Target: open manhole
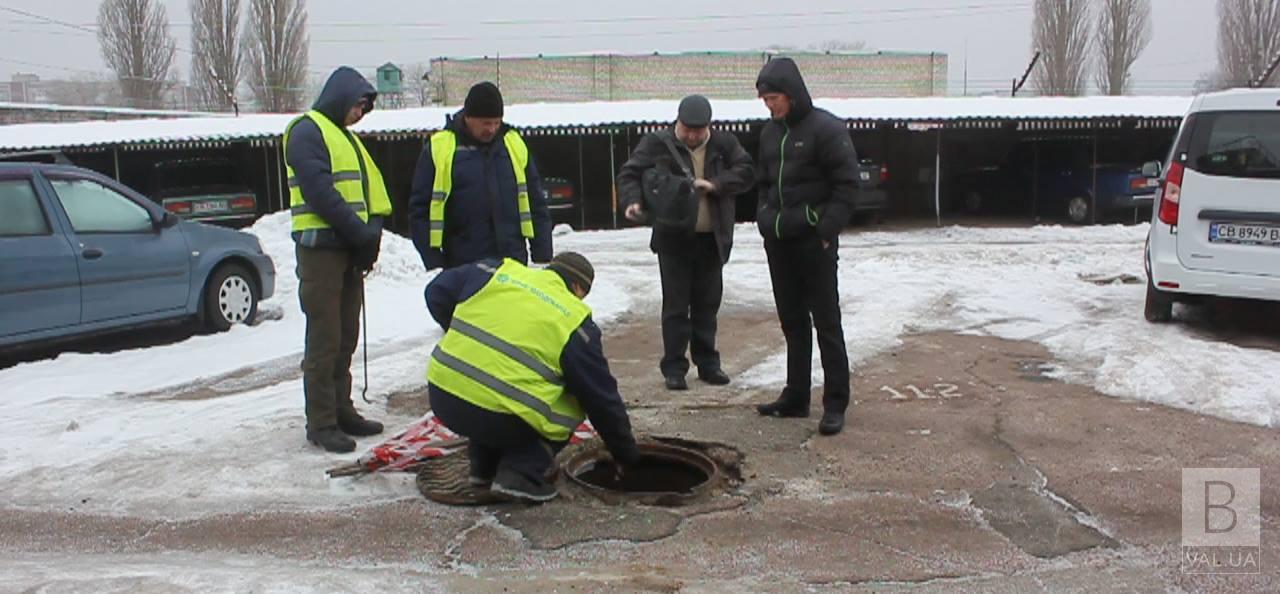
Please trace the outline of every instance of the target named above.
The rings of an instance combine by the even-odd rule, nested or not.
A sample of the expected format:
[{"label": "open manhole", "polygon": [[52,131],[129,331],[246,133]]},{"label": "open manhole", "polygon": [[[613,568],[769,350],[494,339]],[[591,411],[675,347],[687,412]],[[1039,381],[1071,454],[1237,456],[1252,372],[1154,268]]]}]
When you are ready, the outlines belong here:
[{"label": "open manhole", "polygon": [[622,472],[601,448],[586,449],[571,456],[563,465],[565,473],[570,481],[605,501],[612,502],[630,501],[652,505],[678,506],[698,500],[712,488],[723,483],[719,465],[709,456],[693,448],[660,441],[648,441],[637,444],[641,454],[639,463],[623,467]]}]

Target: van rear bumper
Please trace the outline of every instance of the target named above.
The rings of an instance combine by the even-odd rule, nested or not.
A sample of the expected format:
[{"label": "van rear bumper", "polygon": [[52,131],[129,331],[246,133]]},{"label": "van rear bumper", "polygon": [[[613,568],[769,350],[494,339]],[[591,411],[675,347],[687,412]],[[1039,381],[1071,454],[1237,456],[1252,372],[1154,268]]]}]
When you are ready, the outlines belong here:
[{"label": "van rear bumper", "polygon": [[[1187,270],[1179,263],[1167,263],[1154,259],[1151,263],[1152,280],[1160,291],[1178,294],[1215,296],[1276,301],[1280,301],[1280,276],[1270,276]],[[1170,287],[1161,283],[1176,283],[1178,288]]]}]

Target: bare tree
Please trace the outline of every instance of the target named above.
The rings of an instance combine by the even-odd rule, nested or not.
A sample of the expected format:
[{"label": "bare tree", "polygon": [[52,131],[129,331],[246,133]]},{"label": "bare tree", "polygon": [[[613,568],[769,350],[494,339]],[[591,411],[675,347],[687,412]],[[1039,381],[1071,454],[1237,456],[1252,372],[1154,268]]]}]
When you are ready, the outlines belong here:
[{"label": "bare tree", "polygon": [[245,59],[248,83],[262,111],[275,112],[297,112],[306,93],[309,39],[306,31],[307,19],[305,0],[250,0],[250,13],[245,45]]},{"label": "bare tree", "polygon": [[[1280,0],[1219,0],[1218,9],[1219,22],[1218,31],[1218,76],[1222,87],[1245,87],[1262,75],[1280,50]],[[1265,86],[1280,86],[1280,76],[1273,75]]]},{"label": "bare tree", "polygon": [[1088,0],[1034,0],[1033,51],[1038,50],[1042,52],[1040,66],[1035,73],[1035,82],[1041,94],[1052,95],[1079,96],[1085,91],[1086,71],[1086,56],[1090,40],[1089,9]]},{"label": "bare tree", "polygon": [[241,10],[240,0],[190,0],[190,9],[192,20],[192,58],[190,78],[200,104],[208,109],[227,110],[236,107],[235,94],[243,71],[242,57],[243,51],[238,39]]},{"label": "bare tree", "polygon": [[165,6],[152,0],[105,0],[100,4],[97,18],[99,43],[104,60],[115,72],[125,99],[134,107],[158,107],[173,62],[175,42],[168,32],[169,23]]},{"label": "bare tree", "polygon": [[430,92],[428,88],[429,81],[422,78],[429,73],[429,64],[418,62],[406,65],[403,69],[404,92],[407,105],[416,106],[426,106],[430,99]]},{"label": "bare tree", "polygon": [[1096,33],[1098,49],[1095,81],[1101,93],[1109,95],[1123,95],[1127,91],[1132,66],[1149,43],[1151,36],[1151,0],[1102,0]]}]

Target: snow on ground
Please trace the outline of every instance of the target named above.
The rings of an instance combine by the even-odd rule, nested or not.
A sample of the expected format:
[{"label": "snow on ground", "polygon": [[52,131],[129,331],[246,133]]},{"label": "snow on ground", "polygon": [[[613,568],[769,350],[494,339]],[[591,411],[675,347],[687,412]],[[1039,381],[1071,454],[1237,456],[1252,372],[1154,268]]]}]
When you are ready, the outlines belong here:
[{"label": "snow on ground", "polygon": [[[69,354],[0,371],[5,394],[0,406],[0,498],[13,506],[180,518],[248,510],[329,508],[416,496],[409,476],[379,476],[327,482],[323,470],[355,457],[379,438],[364,439],[355,455],[321,455],[304,441],[300,365],[304,320],[298,308],[287,215],[275,215],[253,227],[278,268],[277,295],[263,306],[283,310],[282,319],[162,346],[105,354]],[[1114,396],[1150,401],[1249,423],[1280,426],[1280,353],[1236,346],[1203,338],[1181,325],[1153,326],[1141,320],[1142,285],[1084,283],[1079,275],[1142,275],[1141,256],[1146,227],[1107,226],[1083,228],[1041,227],[1018,229],[947,228],[904,232],[865,232],[846,235],[841,244],[841,288],[846,339],[854,366],[897,344],[901,335],[914,331],[951,330],[1040,342],[1053,352],[1062,378],[1087,384]],[[409,240],[388,235],[377,269],[368,282],[370,404],[358,406],[393,429],[414,419],[387,415],[385,395],[422,387],[427,355],[440,334],[423,306],[422,289],[429,280]],[[656,323],[660,288],[645,228],[610,232],[560,232],[556,249],[587,253],[597,267],[597,282],[588,300],[604,327],[629,319]],[[772,308],[772,298],[764,253],[753,225],[739,226],[735,250],[726,271],[726,307]],[[784,381],[784,353],[778,352],[737,378],[736,386],[779,389]],[[362,382],[358,351],[353,371],[358,392]],[[219,389],[205,395],[182,388],[192,386]],[[815,348],[815,380],[822,378]]]}]

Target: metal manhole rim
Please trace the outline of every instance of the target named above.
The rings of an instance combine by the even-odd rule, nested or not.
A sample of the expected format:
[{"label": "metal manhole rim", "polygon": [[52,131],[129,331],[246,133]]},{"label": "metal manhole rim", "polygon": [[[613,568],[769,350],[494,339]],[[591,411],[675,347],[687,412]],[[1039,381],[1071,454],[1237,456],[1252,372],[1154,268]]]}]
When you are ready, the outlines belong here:
[{"label": "metal manhole rim", "polygon": [[636,444],[643,456],[678,462],[693,467],[706,474],[707,478],[687,491],[621,491],[610,489],[593,484],[578,477],[579,472],[589,464],[600,461],[605,455],[602,450],[587,450],[575,454],[563,464],[563,472],[570,482],[591,492],[608,495],[613,497],[634,498],[663,497],[690,498],[699,497],[719,481],[720,473],[719,464],[709,456],[692,448],[670,444],[654,440],[647,440]]}]

